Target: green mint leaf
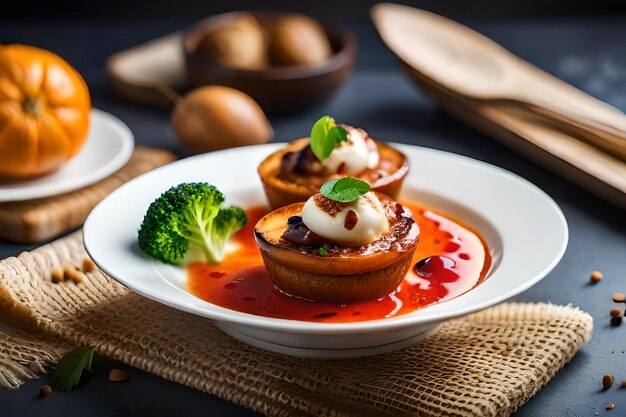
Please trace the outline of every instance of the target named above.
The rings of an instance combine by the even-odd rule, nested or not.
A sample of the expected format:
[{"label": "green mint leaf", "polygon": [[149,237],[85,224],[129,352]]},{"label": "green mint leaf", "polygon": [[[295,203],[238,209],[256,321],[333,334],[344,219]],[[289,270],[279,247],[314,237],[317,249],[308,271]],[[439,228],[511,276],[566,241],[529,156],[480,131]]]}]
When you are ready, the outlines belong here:
[{"label": "green mint leaf", "polygon": [[320,161],[326,160],[334,148],[335,146],[335,141],[331,138],[329,136],[330,131],[336,126],[335,120],[329,116],[322,116],[313,126],[310,135],[311,150]]},{"label": "green mint leaf", "polygon": [[329,140],[334,142],[336,148],[337,147],[343,142],[347,142],[348,140],[348,132],[346,129],[337,126],[332,128],[328,134],[328,135],[330,139]]},{"label": "green mint leaf", "polygon": [[345,203],[355,201],[362,195],[371,190],[371,186],[364,181],[354,178],[343,178],[341,179],[329,181],[323,184],[320,190],[321,194],[332,200]]},{"label": "green mint leaf", "polygon": [[311,148],[316,157],[322,162],[328,158],[334,149],[342,143],[348,141],[348,133],[346,129],[336,126],[335,120],[329,116],[323,116],[314,124],[310,134],[310,138]]},{"label": "green mint leaf", "polygon": [[53,384],[56,389],[60,391],[68,391],[78,384],[81,378],[83,370],[91,370],[91,366],[94,353],[93,349],[86,347],[79,347],[65,354],[58,363],[55,369],[53,377]]},{"label": "green mint leaf", "polygon": [[329,245],[327,244],[325,244],[319,248],[318,251],[320,256],[328,256],[329,252]]}]

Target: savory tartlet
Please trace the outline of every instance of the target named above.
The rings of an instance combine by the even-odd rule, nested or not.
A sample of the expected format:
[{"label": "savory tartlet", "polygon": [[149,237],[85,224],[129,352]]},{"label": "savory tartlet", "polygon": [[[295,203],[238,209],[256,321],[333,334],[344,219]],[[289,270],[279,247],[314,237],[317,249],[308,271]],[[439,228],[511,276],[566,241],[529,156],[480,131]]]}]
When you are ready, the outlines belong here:
[{"label": "savory tartlet", "polygon": [[[353,178],[346,178],[324,184],[321,193],[315,194],[304,203],[294,203],[271,212],[257,222],[254,234],[267,270],[276,287],[289,295],[316,301],[346,303],[380,298],[394,291],[402,281],[409,269],[419,236],[419,229],[410,211],[386,195],[371,190],[365,182]],[[345,187],[345,181],[358,181],[360,192]]]},{"label": "savory tartlet", "polygon": [[325,116],[314,125],[310,137],[295,140],[282,149],[270,155],[259,165],[258,171],[267,197],[272,210],[292,203],[304,201],[319,191],[322,184],[331,179],[349,176],[358,178],[368,183],[374,190],[396,199],[410,167],[405,155],[392,147],[371,138],[364,130],[346,125],[336,125],[332,118]]}]

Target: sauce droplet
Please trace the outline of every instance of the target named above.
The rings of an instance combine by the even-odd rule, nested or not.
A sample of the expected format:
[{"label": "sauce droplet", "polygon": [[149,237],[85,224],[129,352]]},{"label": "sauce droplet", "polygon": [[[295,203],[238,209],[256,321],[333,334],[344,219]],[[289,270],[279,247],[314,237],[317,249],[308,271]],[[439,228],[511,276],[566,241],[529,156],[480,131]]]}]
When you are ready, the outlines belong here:
[{"label": "sauce droplet", "polygon": [[456,266],[455,261],[448,257],[444,256],[432,256],[427,258],[423,259],[416,263],[413,269],[415,274],[424,279],[434,282],[445,283],[458,281],[459,275],[453,270]]},{"label": "sauce droplet", "polygon": [[444,247],[444,251],[450,253],[456,252],[460,247],[461,246],[457,243],[452,241],[448,241]]}]

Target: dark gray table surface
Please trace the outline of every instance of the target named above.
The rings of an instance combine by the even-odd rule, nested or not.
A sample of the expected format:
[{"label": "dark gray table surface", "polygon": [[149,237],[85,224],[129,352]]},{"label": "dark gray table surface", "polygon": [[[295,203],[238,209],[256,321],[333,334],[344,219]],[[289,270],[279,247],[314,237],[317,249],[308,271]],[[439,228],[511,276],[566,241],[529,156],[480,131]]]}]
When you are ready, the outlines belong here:
[{"label": "dark gray table surface", "polygon": [[[543,301],[558,304],[572,304],[590,313],[596,322],[593,339],[544,389],[517,412],[515,416],[569,416],[626,415],[626,389],[599,393],[603,373],[613,372],[619,380],[626,379],[626,325],[615,329],[609,326],[610,295],[616,291],[626,291],[626,213],[615,208],[441,113],[429,99],[414,89],[404,77],[392,55],[387,51],[368,22],[358,21],[347,24],[357,35],[360,45],[355,71],[343,89],[329,102],[320,108],[296,115],[272,117],[276,141],[287,141],[305,134],[319,115],[330,114],[341,120],[367,129],[374,137],[444,150],[468,156],[503,167],[533,182],[553,197],[563,210],[570,227],[570,242],[563,260],[544,280],[515,299],[522,301]],[[626,17],[611,18],[467,22],[524,58],[625,111],[626,105]],[[94,106],[115,114],[129,125],[138,143],[179,151],[169,123],[168,112],[140,107],[120,101],[111,95],[103,64],[109,54],[165,33],[184,28],[190,21],[159,21],[143,22],[138,19],[119,22],[98,21],[39,23],[0,21],[0,43],[16,42],[37,45],[57,52],[76,66],[86,79],[92,91]],[[124,384],[110,384],[103,371],[91,375],[73,392],[55,394],[45,400],[36,400],[39,385],[50,381],[48,376],[28,382],[19,391],[0,390],[0,416],[55,416],[64,414],[85,416],[124,415],[186,416],[217,415],[249,416],[255,414],[228,402],[170,382],[135,369],[128,369],[130,380]],[[33,247],[0,241],[0,259]],[[589,272],[595,269],[602,270],[606,278],[595,287],[587,285]],[[603,410],[609,401],[618,407],[611,412]]]}]

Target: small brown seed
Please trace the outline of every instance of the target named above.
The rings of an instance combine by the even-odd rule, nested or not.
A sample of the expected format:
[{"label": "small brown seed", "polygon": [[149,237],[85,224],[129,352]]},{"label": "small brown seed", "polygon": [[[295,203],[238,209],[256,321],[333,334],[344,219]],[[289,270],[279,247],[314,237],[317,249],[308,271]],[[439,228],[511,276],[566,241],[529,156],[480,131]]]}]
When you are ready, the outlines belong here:
[{"label": "small brown seed", "polygon": [[615,404],[613,403],[608,403],[606,406],[606,410],[611,410],[615,408]]},{"label": "small brown seed", "polygon": [[600,272],[595,270],[591,272],[590,277],[590,281],[595,284],[596,283],[597,283],[603,279],[603,274]]},{"label": "small brown seed", "polygon": [[71,279],[75,284],[79,284],[83,282],[85,278],[85,276],[83,272],[77,271],[71,276],[70,280]]},{"label": "small brown seed", "polygon": [[58,267],[57,268],[53,268],[51,272],[51,279],[53,283],[60,283],[64,281],[65,280],[64,273],[63,269]]},{"label": "small brown seed", "polygon": [[42,386],[41,387],[39,393],[40,398],[45,398],[52,394],[52,388],[48,385],[44,385]]},{"label": "small brown seed", "polygon": [[610,311],[611,318],[612,317],[621,317],[622,315],[622,310],[618,309],[619,308],[615,308]]},{"label": "small brown seed", "polygon": [[620,387],[621,388],[623,389],[626,388],[626,380],[622,380]]},{"label": "small brown seed", "polygon": [[614,376],[611,374],[609,373],[604,375],[602,381],[604,391],[610,389],[614,382]]},{"label": "small brown seed", "polygon": [[127,380],[128,380],[128,376],[126,372],[120,369],[116,368],[112,368],[109,373],[108,376],[109,380],[113,382],[123,382]]},{"label": "small brown seed", "polygon": [[63,267],[64,279],[70,279],[70,277],[72,274],[76,272],[76,268],[70,265],[66,265]]},{"label": "small brown seed", "polygon": [[615,293],[614,293],[612,297],[613,301],[617,303],[621,303],[625,301],[626,297],[623,293],[617,292]]},{"label": "small brown seed", "polygon": [[83,272],[93,272],[96,268],[96,266],[94,262],[89,258],[84,258],[82,266]]}]

